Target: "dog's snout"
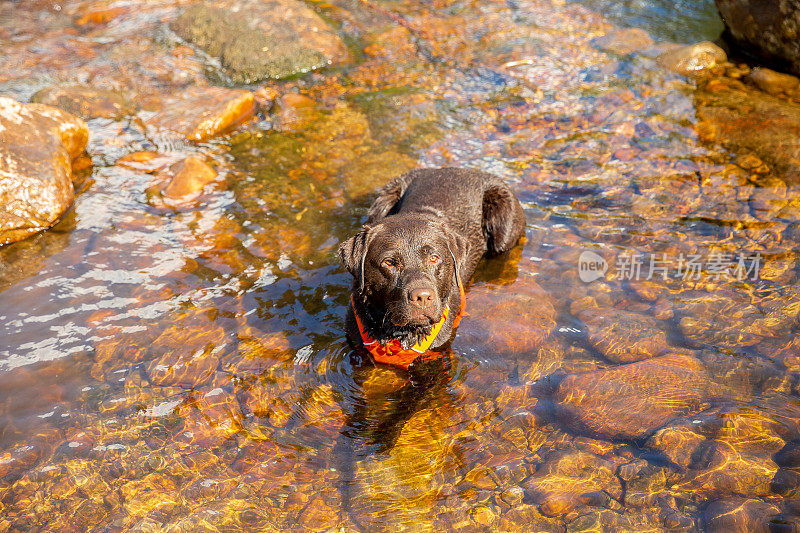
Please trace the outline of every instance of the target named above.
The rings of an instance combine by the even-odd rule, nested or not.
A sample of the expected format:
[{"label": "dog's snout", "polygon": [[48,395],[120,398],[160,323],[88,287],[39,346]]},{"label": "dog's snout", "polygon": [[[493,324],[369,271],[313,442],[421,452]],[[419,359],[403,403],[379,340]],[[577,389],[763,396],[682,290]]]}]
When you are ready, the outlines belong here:
[{"label": "dog's snout", "polygon": [[408,292],[408,297],[411,304],[421,308],[427,307],[434,300],[434,291],[429,288],[416,288]]}]

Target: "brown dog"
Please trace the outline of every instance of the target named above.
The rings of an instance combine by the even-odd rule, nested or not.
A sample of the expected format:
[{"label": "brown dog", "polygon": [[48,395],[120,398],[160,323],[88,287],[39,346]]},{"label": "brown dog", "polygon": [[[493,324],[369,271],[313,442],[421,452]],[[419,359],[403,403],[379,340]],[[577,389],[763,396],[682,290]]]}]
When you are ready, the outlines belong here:
[{"label": "brown dog", "polygon": [[498,177],[479,171],[455,168],[413,170],[393,180],[380,190],[378,197],[368,211],[368,222],[357,234],[340,245],[339,252],[342,263],[354,277],[350,312],[347,321],[347,336],[356,346],[364,345],[377,361],[407,368],[419,355],[440,347],[449,341],[463,311],[463,290],[483,255],[498,255],[511,249],[524,233],[525,217],[519,201]]}]

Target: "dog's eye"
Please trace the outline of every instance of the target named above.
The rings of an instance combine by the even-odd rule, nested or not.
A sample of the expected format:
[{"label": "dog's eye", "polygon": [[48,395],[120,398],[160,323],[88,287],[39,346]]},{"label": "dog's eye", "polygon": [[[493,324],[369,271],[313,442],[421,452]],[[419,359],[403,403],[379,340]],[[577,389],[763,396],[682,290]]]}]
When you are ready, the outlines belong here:
[{"label": "dog's eye", "polygon": [[439,262],[440,260],[440,256],[436,254],[432,254],[428,256],[428,262],[435,264]]},{"label": "dog's eye", "polygon": [[382,265],[388,268],[394,268],[398,265],[396,260],[391,258],[387,258],[382,261]]}]

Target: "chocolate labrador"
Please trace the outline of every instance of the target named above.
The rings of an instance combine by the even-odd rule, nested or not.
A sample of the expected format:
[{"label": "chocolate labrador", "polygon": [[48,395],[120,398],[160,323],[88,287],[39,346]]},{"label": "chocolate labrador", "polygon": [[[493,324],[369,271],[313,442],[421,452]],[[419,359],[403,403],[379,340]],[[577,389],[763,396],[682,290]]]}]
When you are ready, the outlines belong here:
[{"label": "chocolate labrador", "polygon": [[413,170],[394,179],[381,189],[368,212],[368,221],[357,234],[340,245],[339,252],[342,264],[354,277],[350,310],[347,319],[347,336],[356,346],[363,345],[377,362],[407,368],[418,357],[444,345],[450,340],[464,310],[464,284],[468,282],[481,258],[501,254],[512,248],[524,234],[525,216],[519,201],[507,186],[496,176],[475,170],[455,168]]}]

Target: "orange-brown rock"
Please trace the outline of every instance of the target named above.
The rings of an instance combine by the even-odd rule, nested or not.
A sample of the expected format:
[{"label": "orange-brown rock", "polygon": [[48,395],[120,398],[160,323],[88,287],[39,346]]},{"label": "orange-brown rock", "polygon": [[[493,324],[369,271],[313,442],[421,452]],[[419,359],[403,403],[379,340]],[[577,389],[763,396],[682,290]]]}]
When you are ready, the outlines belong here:
[{"label": "orange-brown rock", "polygon": [[693,456],[700,446],[707,439],[693,425],[684,421],[683,422],[669,425],[660,429],[649,438],[646,444],[647,447],[661,452],[676,465],[686,468],[691,464]]},{"label": "orange-brown rock", "polygon": [[146,126],[161,130],[167,130],[181,135],[192,141],[203,141],[221,134],[231,129],[252,117],[255,112],[254,94],[247,90],[216,87],[199,87],[195,86],[184,90],[173,96],[164,98],[161,102],[161,110],[146,120]]},{"label": "orange-brown rock", "polygon": [[465,337],[477,337],[491,346],[492,351],[504,354],[527,354],[537,349],[550,335],[556,324],[556,313],[551,297],[532,279],[523,279],[512,286],[510,295],[509,288],[505,287],[486,293],[476,294],[467,298],[467,316],[464,320],[459,333]]},{"label": "orange-brown rock", "polygon": [[41,104],[21,104],[10,98],[0,97],[0,246],[29,236],[53,225],[72,203],[74,196],[71,162],[86,148],[89,133],[87,125],[81,120],[59,109]]},{"label": "orange-brown rock", "polygon": [[800,105],[770,95],[734,80],[726,80],[712,90],[701,90],[695,93],[695,106],[697,110],[698,127],[704,139],[720,143],[735,152],[752,152],[778,173],[795,180],[800,176]]},{"label": "orange-brown rock", "polygon": [[673,485],[672,489],[676,491],[696,494],[699,498],[719,498],[734,494],[746,496],[765,496],[771,493],[770,484],[779,468],[769,456],[739,452],[732,444],[722,441],[714,441],[709,443],[698,452],[698,456],[687,476],[681,483]]},{"label": "orange-brown rock", "polygon": [[771,531],[770,522],[780,513],[780,509],[773,504],[756,499],[738,498],[729,498],[712,502],[706,509],[704,513],[704,519],[706,530],[710,533],[767,533]]},{"label": "orange-brown rock", "polygon": [[567,422],[580,431],[588,432],[606,438],[641,438],[673,418],[699,409],[704,397],[706,374],[702,364],[695,358],[683,355],[668,355],[608,369],[567,376],[560,384],[554,396],[557,408]]},{"label": "orange-brown rock", "polygon": [[613,308],[592,307],[579,312],[578,317],[586,324],[588,338],[597,349],[609,360],[618,363],[628,363],[651,358],[663,354],[667,348],[666,334],[659,326],[658,321],[646,315]]},{"label": "orange-brown rock", "polygon": [[194,156],[190,156],[185,159],[172,165],[167,172],[172,176],[169,182],[162,190],[162,194],[166,197],[175,200],[186,199],[195,195],[206,185],[213,182],[217,175],[216,171],[201,159]]},{"label": "orange-brown rock", "polygon": [[38,92],[33,96],[32,101],[53,106],[61,109],[86,120],[99,117],[118,119],[130,113],[133,109],[131,103],[117,93],[113,91],[78,85],[70,85],[68,86],[55,86],[44,89]]},{"label": "orange-brown rock", "polygon": [[625,28],[595,39],[592,44],[602,49],[623,55],[630,54],[636,51],[652,46],[654,41],[645,30],[638,28]]},{"label": "orange-brown rock", "polygon": [[183,385],[193,387],[206,382],[213,376],[219,363],[219,353],[224,344],[225,335],[222,329],[209,324],[204,327],[192,327],[188,325],[181,324],[168,327],[150,346],[149,354],[161,354],[147,364],[147,373],[150,381],[161,386],[174,385]]},{"label": "orange-brown rock", "polygon": [[538,472],[523,483],[527,496],[533,501],[540,505],[541,513],[546,516],[561,516],[585,504],[588,495],[603,492],[619,497],[622,493],[621,481],[613,474],[616,466],[613,462],[589,453],[577,451],[566,451],[552,453]]},{"label": "orange-brown rock", "polygon": [[705,73],[717,65],[727,60],[727,55],[720,47],[708,41],[702,42],[672,49],[661,54],[658,58],[659,64],[675,72],[685,76],[697,76]]}]

